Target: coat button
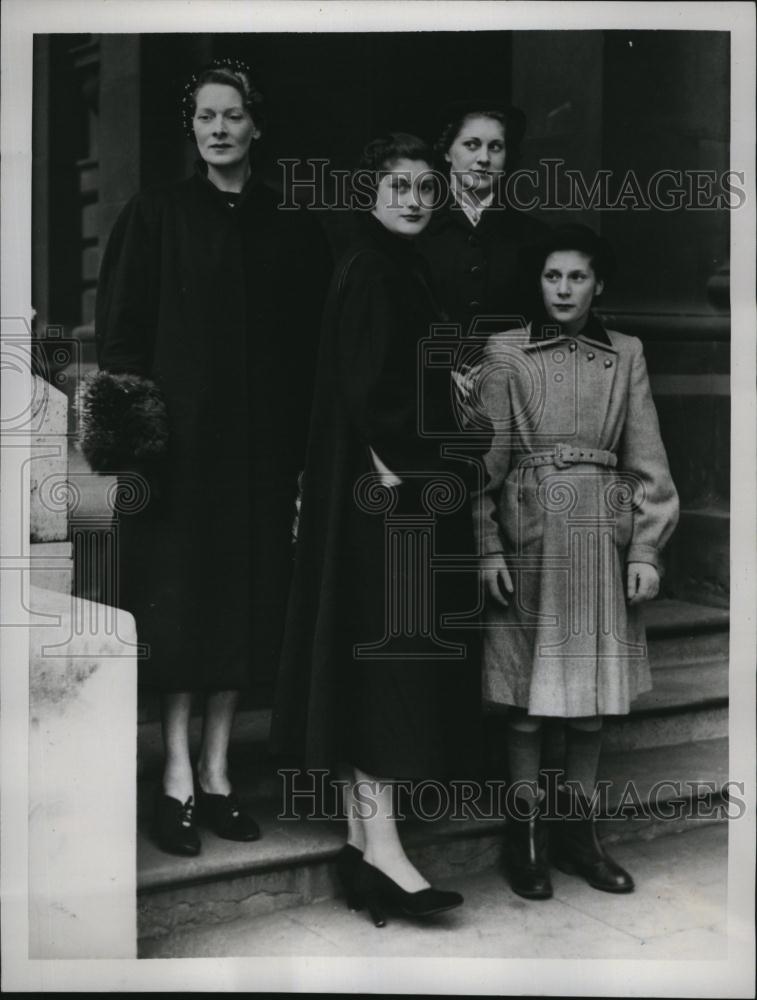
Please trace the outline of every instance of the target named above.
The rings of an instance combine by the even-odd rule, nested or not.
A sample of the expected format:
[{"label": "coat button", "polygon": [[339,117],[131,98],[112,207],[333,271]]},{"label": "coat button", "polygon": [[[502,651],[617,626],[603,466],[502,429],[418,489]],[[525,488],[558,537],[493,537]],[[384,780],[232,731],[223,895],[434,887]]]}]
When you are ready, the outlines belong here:
[{"label": "coat button", "polygon": [[577,345],[575,341],[571,341],[569,345],[569,349],[571,352],[575,352],[577,348]]},{"label": "coat button", "polygon": [[587,355],[587,359],[590,361],[594,359],[595,358],[595,354],[592,352],[588,352]]},{"label": "coat button", "polygon": [[471,266],[470,271],[471,274],[478,274],[481,270],[481,269],[480,265],[476,264],[475,264]]},{"label": "coat button", "polygon": [[609,369],[613,364],[612,360],[608,359],[607,358],[604,362],[604,366]]},{"label": "coat button", "polygon": [[475,310],[479,309],[481,304],[478,300],[471,300],[468,304],[469,309],[471,310]]},{"label": "coat button", "polygon": [[472,234],[468,236],[468,241],[470,245],[474,246],[478,245],[478,241],[475,235]]}]

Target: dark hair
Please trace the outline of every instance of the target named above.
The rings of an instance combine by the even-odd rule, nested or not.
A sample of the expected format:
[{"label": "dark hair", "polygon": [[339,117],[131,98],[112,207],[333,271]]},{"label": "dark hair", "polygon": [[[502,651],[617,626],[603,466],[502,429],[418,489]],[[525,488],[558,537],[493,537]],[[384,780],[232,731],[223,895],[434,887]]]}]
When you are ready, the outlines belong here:
[{"label": "dark hair", "polygon": [[379,184],[383,176],[390,170],[393,163],[401,159],[426,161],[431,168],[433,161],[433,154],[430,146],[422,139],[412,134],[401,132],[394,132],[372,140],[364,147],[358,164],[352,174],[352,187],[354,192],[359,193],[368,192],[372,193],[374,206]]},{"label": "dark hair", "polygon": [[196,109],[196,99],[199,89],[206,84],[211,83],[221,84],[235,88],[241,96],[244,107],[250,115],[258,129],[263,133],[265,125],[263,97],[253,81],[251,70],[247,65],[239,60],[227,60],[219,59],[201,69],[192,76],[185,86],[182,102],[182,116],[184,131],[188,138],[194,138],[193,120]]},{"label": "dark hair", "polygon": [[506,155],[505,162],[507,171],[511,171],[517,163],[521,141],[525,133],[526,123],[525,113],[513,106],[501,105],[483,100],[477,101],[468,101],[456,102],[446,108],[443,117],[443,124],[438,138],[434,146],[437,166],[443,169],[448,166],[444,158],[465,124],[469,119],[479,117],[488,118],[499,122],[503,127]]},{"label": "dark hair", "polygon": [[551,253],[561,250],[574,250],[585,254],[591,258],[592,267],[598,280],[605,281],[612,277],[616,269],[616,258],[611,246],[605,238],[598,235],[588,227],[580,224],[564,224],[548,232],[536,243],[531,246],[527,252],[526,257],[528,271],[535,279],[540,275],[545,261]]}]

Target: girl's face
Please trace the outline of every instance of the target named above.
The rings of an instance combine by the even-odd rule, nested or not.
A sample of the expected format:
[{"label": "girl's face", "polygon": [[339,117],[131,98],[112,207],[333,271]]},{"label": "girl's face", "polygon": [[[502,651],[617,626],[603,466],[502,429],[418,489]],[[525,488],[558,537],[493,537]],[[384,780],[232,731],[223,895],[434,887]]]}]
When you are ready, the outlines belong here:
[{"label": "girl's face", "polygon": [[259,138],[260,133],[243,103],[241,93],[232,86],[216,83],[206,83],[197,91],[195,102],[196,106],[193,121],[194,134],[201,157],[209,166],[219,170],[236,166],[247,159],[252,140]]},{"label": "girl's face", "polygon": [[434,200],[434,185],[432,169],[425,160],[412,160],[401,158],[388,165],[388,172],[382,176],[378,186],[376,203],[371,213],[388,231],[407,238],[416,237],[428,225]]},{"label": "girl's face", "polygon": [[541,276],[541,288],[545,309],[549,318],[561,324],[572,333],[578,333],[584,326],[594,298],[603,288],[603,282],[596,277],[590,256],[577,250],[561,250],[551,253],[545,260]]},{"label": "girl's face", "polygon": [[496,178],[504,172],[506,154],[504,125],[495,119],[482,116],[472,116],[465,119],[461,128],[445,155],[446,161],[450,163],[452,174],[465,190],[471,191],[481,198],[486,197],[491,191]]}]

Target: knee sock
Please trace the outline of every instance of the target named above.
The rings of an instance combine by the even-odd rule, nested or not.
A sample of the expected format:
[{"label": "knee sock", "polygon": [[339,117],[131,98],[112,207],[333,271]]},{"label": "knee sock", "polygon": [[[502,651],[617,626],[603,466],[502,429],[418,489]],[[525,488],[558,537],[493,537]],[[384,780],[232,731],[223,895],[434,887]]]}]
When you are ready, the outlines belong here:
[{"label": "knee sock", "polygon": [[566,782],[571,782],[576,784],[585,797],[590,798],[595,787],[602,736],[601,720],[587,720],[585,724],[576,725],[571,719],[566,726],[565,735],[566,744],[564,777]]},{"label": "knee sock", "polygon": [[529,720],[525,722],[521,720],[508,721],[507,730],[507,746],[509,781],[511,789],[516,783],[525,782],[531,783],[532,788],[525,784],[517,789],[517,796],[532,804],[540,797],[537,789],[541,752],[541,740],[542,736],[540,720]]}]

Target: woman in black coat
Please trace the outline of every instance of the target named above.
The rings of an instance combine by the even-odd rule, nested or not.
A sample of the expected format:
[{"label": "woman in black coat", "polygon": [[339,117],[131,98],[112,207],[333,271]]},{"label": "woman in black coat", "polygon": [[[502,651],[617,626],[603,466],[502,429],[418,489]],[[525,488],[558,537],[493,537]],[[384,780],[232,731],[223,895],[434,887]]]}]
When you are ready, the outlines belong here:
[{"label": "woman in black coat", "polygon": [[[321,306],[329,258],[317,227],[300,212],[278,210],[279,197],[255,176],[248,153],[263,131],[262,100],[243,65],[216,63],[187,84],[183,121],[202,158],[193,178],[134,197],[117,220],[104,256],[98,289],[96,325],[101,370],[153,379],[164,397],[168,423],[168,454],[141,471],[149,483],[149,504],[118,518],[120,605],[134,613],[140,642],[149,648],[140,665],[140,681],[161,690],[166,763],[155,815],[155,835],[164,850],[190,855],[201,850],[192,812],[196,794],[199,821],[227,839],[249,840],[259,836],[255,822],[240,811],[227,774],[227,749],[238,693],[249,686],[251,672],[272,672],[277,662],[291,562],[290,529],[298,471],[301,467]],[[193,691],[206,695],[203,739],[194,779],[190,760],[188,730]]]},{"label": "woman in black coat", "polygon": [[418,245],[428,262],[450,319],[461,326],[463,336],[474,333],[480,335],[523,326],[535,303],[526,292],[521,253],[543,233],[546,227],[529,213],[512,204],[505,195],[505,177],[517,163],[518,149],[525,130],[525,115],[518,109],[482,99],[457,103],[446,109],[444,125],[435,147],[439,167],[449,173],[449,185]]},{"label": "woman in black coat", "polygon": [[[444,621],[444,615],[472,616],[478,600],[468,495],[478,465],[464,456],[454,408],[451,369],[426,369],[421,360],[434,323],[444,320],[414,240],[428,222],[433,191],[428,147],[413,136],[395,134],[368,144],[358,176],[373,208],[361,220],[361,236],[337,266],[327,303],[305,471],[297,553],[272,734],[273,750],[297,754],[308,768],[347,768],[348,842],[338,860],[350,904],[365,900],[377,926],[384,924],[383,903],[394,903],[410,915],[425,916],[460,904],[462,896],[433,890],[404,853],[391,812],[394,781],[439,778],[464,769],[475,743],[480,679],[476,632]],[[432,573],[429,559],[447,556],[447,573]],[[455,559],[468,557],[468,572],[448,572]],[[455,457],[444,455],[444,436],[458,443]]]}]

